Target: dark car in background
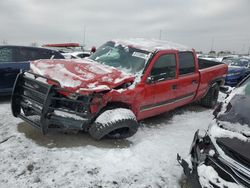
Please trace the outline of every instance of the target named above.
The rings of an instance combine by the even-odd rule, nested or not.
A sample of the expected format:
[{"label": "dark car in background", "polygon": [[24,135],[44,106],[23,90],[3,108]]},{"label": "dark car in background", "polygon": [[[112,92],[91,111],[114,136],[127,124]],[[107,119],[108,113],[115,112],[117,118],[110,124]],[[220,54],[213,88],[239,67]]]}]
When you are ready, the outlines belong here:
[{"label": "dark car in background", "polygon": [[85,50],[83,45],[81,45],[78,43],[59,43],[55,44],[45,44],[42,46],[51,49],[55,49],[59,51],[65,58],[66,59],[83,59],[81,58],[89,57],[91,54],[91,52]]},{"label": "dark car in background", "polygon": [[250,59],[246,58],[235,58],[233,59],[229,59],[224,62],[229,65],[228,68],[228,73],[225,82],[225,84],[233,87],[237,85],[240,81],[248,75],[250,74]]},{"label": "dark car in background", "polygon": [[21,70],[28,70],[30,66],[28,62],[32,60],[45,59],[49,59],[53,58],[58,59],[64,59],[64,56],[62,55],[58,52],[57,51],[48,49],[35,47],[15,46],[3,45],[5,46],[0,46],[0,95],[7,95],[11,94],[14,83],[17,75],[20,71]]},{"label": "dark car in background", "polygon": [[249,116],[250,108],[250,76],[248,76],[233,90],[223,103],[220,103],[214,112],[215,117],[206,132],[196,131],[193,142],[191,146],[190,155],[190,161],[184,160],[178,155],[177,157],[179,162],[183,168],[188,180],[189,185],[194,188],[203,187],[211,188],[212,187],[250,187],[250,114]]}]

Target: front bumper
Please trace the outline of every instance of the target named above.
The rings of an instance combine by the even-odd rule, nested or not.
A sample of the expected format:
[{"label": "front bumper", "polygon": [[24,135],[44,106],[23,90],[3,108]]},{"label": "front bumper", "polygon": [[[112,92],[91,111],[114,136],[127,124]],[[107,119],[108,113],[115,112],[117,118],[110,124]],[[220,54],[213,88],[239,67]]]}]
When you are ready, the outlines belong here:
[{"label": "front bumper", "polygon": [[[185,176],[186,174],[187,179],[187,183],[189,187],[194,188],[201,188],[201,185],[199,181],[199,177],[198,175],[197,168],[193,167],[190,167],[189,163],[180,157],[178,153],[177,155],[177,159],[178,163],[182,166]],[[196,143],[198,139],[198,132],[197,130],[194,136],[190,151],[192,152],[195,147]]]},{"label": "front bumper", "polygon": [[197,169],[192,169],[190,168],[188,163],[177,154],[177,159],[179,163],[182,167],[185,175],[186,175],[187,179],[187,185],[188,183],[187,187],[194,188],[201,188],[201,183],[200,185],[199,177],[197,171]]},{"label": "front bumper", "polygon": [[27,122],[31,125],[41,130],[44,134],[48,132],[49,128],[55,128],[72,129],[85,130],[92,121],[94,116],[90,111],[90,107],[92,103],[93,96],[78,96],[75,100],[67,97],[73,93],[60,87],[58,82],[54,80],[29,72],[23,72],[18,75],[15,83],[12,95],[11,102],[11,107],[13,115],[22,119]]}]

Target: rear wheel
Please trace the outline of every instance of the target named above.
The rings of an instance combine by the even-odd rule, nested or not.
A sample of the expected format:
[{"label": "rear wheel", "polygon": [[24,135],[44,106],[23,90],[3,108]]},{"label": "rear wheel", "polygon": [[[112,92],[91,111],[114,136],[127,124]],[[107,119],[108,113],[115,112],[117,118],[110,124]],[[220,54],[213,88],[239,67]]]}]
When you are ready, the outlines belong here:
[{"label": "rear wheel", "polygon": [[201,99],[201,105],[205,107],[212,108],[214,108],[217,103],[219,92],[219,86],[217,83],[213,85],[209,90],[205,97]]},{"label": "rear wheel", "polygon": [[139,125],[134,114],[131,110],[123,108],[116,108],[118,109],[107,110],[102,113],[91,126],[89,129],[89,133],[94,139],[99,140],[104,137],[119,139],[127,138],[130,137],[136,133]]}]

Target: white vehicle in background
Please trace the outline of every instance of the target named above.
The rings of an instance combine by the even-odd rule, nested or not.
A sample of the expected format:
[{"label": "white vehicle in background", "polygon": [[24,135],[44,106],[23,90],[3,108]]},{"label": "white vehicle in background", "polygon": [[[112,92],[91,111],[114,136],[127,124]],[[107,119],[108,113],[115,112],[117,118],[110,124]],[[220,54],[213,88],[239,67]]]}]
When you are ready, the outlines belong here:
[{"label": "white vehicle in background", "polygon": [[58,44],[47,44],[43,45],[43,47],[55,49],[59,51],[66,59],[79,59],[84,58],[90,56],[91,52],[87,51],[84,50],[83,46],[82,46],[78,43],[62,43]]},{"label": "white vehicle in background", "polygon": [[200,59],[203,59],[213,61],[220,62],[220,60],[216,58],[217,57],[210,55],[200,54],[196,56]]},{"label": "white vehicle in background", "polygon": [[81,52],[77,52],[67,53],[61,53],[65,58],[66,59],[83,59],[81,58],[89,57],[91,53],[92,52],[86,51],[82,52],[81,50]]},{"label": "white vehicle in background", "polygon": [[221,56],[217,57],[212,55],[198,54],[197,53],[197,57],[201,59],[204,59],[212,61],[222,62],[233,59],[239,57],[238,55],[231,55]]},{"label": "white vehicle in background", "polygon": [[75,52],[71,53],[72,58],[83,58],[88,57],[92,54],[90,53],[92,52],[86,51],[82,52]]},{"label": "white vehicle in background", "polygon": [[234,59],[239,57],[239,55],[229,55],[220,57],[221,58],[221,62],[222,62]]}]

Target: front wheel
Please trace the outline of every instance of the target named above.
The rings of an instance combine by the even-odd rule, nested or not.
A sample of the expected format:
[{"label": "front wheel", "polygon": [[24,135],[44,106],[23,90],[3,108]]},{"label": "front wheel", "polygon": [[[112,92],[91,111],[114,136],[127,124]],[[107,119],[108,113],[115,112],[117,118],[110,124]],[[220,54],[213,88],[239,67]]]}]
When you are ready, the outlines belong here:
[{"label": "front wheel", "polygon": [[122,139],[130,137],[136,133],[139,125],[134,114],[131,110],[123,108],[116,108],[118,109],[107,110],[102,113],[91,126],[89,129],[89,133],[94,139],[99,140],[104,137],[119,139]]},{"label": "front wheel", "polygon": [[205,97],[201,99],[201,105],[205,107],[212,108],[214,108],[217,103],[219,92],[219,86],[217,83],[215,84],[210,88],[208,92],[205,96]]}]

